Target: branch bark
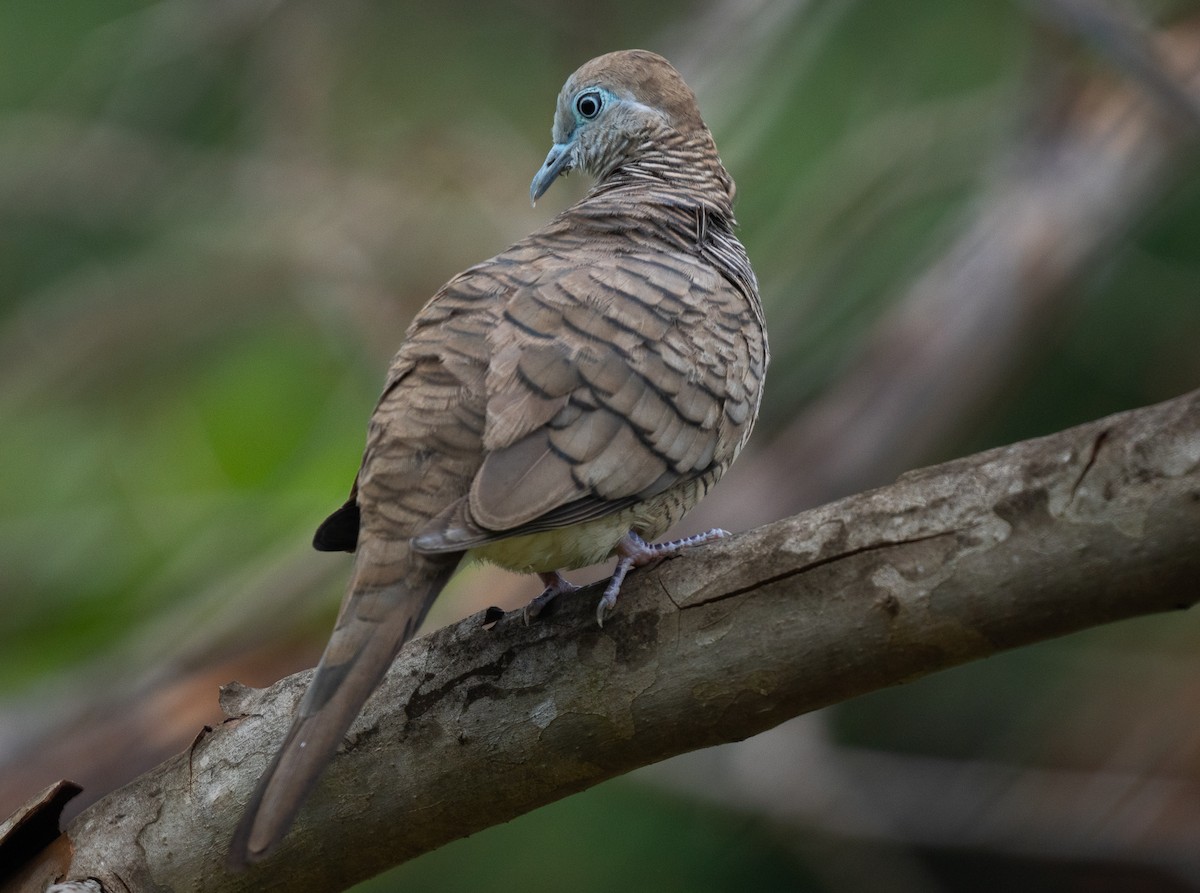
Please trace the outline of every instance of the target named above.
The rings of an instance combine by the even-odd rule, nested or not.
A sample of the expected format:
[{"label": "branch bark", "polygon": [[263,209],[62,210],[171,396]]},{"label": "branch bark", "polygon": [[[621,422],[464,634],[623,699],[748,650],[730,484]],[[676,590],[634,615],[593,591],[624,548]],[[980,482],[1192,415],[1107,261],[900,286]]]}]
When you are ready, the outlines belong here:
[{"label": "branch bark", "polygon": [[302,672],[262,691],[231,684],[221,694],[228,721],[199,737],[191,748],[82,812],[55,843],[30,860],[5,889],[44,891],[48,879],[95,879],[107,890],[337,890],[428,851],[622,773],[682,752],[750,736],[795,715],[1006,649],[1137,615],[1184,608],[1200,599],[1200,390],[1168,402],[905,475],[892,485],[845,499],[704,548],[630,578],[615,616],[602,630],[594,624],[594,589],[565,601],[553,616],[526,628],[515,613],[486,629],[479,614],[409,644],[366,709],[279,854],[249,872],[231,876],[224,868],[225,849],[244,802],[286,728],[310,675]]}]

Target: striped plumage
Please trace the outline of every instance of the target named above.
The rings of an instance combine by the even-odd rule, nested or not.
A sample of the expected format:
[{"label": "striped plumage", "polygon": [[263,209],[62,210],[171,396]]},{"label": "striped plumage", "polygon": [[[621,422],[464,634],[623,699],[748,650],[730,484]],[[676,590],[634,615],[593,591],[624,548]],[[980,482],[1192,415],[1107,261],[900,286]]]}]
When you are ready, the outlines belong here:
[{"label": "striped plumage", "polygon": [[734,188],[688,88],[666,60],[642,50],[599,56],[571,75],[558,99],[553,148],[530,191],[536,199],[558,175],[576,167],[598,178],[588,195],[542,229],[448,282],[416,316],[394,361],[370,425],[364,460],[349,502],[317,531],[317,547],[356,551],[353,574],[337,625],[288,737],[260,782],[234,839],[231,862],[258,861],[278,843],[345,732],[464,554],[554,581],[558,570],[597,564],[617,552],[637,565],[649,552],[635,543],[660,536],[703,496],[731,464],[749,436],[759,405],[768,352],[756,282],[744,250],[732,233]]}]

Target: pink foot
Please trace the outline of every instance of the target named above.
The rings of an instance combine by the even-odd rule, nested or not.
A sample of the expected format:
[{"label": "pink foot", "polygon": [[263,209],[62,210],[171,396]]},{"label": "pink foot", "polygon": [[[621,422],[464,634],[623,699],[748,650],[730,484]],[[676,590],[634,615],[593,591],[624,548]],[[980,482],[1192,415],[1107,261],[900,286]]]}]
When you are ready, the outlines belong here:
[{"label": "pink foot", "polygon": [[602,627],[605,619],[614,610],[621,586],[627,573],[634,568],[648,565],[675,554],[685,548],[703,544],[729,535],[727,531],[717,528],[703,533],[665,543],[649,544],[631,530],[617,543],[618,563],[597,607],[597,622]]}]

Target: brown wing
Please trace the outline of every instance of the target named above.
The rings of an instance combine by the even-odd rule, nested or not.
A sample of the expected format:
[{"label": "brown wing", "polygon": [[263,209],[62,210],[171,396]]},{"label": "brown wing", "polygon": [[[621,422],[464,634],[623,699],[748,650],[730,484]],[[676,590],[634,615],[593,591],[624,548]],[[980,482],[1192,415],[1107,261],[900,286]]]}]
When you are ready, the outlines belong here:
[{"label": "brown wing", "polygon": [[584,265],[549,264],[541,279],[513,291],[489,337],[493,356],[486,376],[485,456],[466,497],[449,506],[413,542],[423,552],[457,551],[512,535],[574,524],[609,514],[732,461],[757,402],[757,379],[750,368],[755,353],[745,318],[750,312],[743,295],[707,265],[690,256],[627,253]]}]

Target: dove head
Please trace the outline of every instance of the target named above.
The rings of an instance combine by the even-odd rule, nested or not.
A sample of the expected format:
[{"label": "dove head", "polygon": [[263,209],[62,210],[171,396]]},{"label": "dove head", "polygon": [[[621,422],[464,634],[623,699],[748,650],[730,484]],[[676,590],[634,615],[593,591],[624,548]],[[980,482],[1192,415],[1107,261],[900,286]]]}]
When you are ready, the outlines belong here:
[{"label": "dove head", "polygon": [[560,175],[577,168],[599,180],[640,154],[661,147],[663,137],[670,134],[685,140],[694,136],[711,145],[711,138],[700,115],[694,93],[666,59],[646,50],[632,50],[609,53],[587,62],[568,78],[558,98],[552,134],[554,145],[531,185],[531,200],[536,202]]}]

